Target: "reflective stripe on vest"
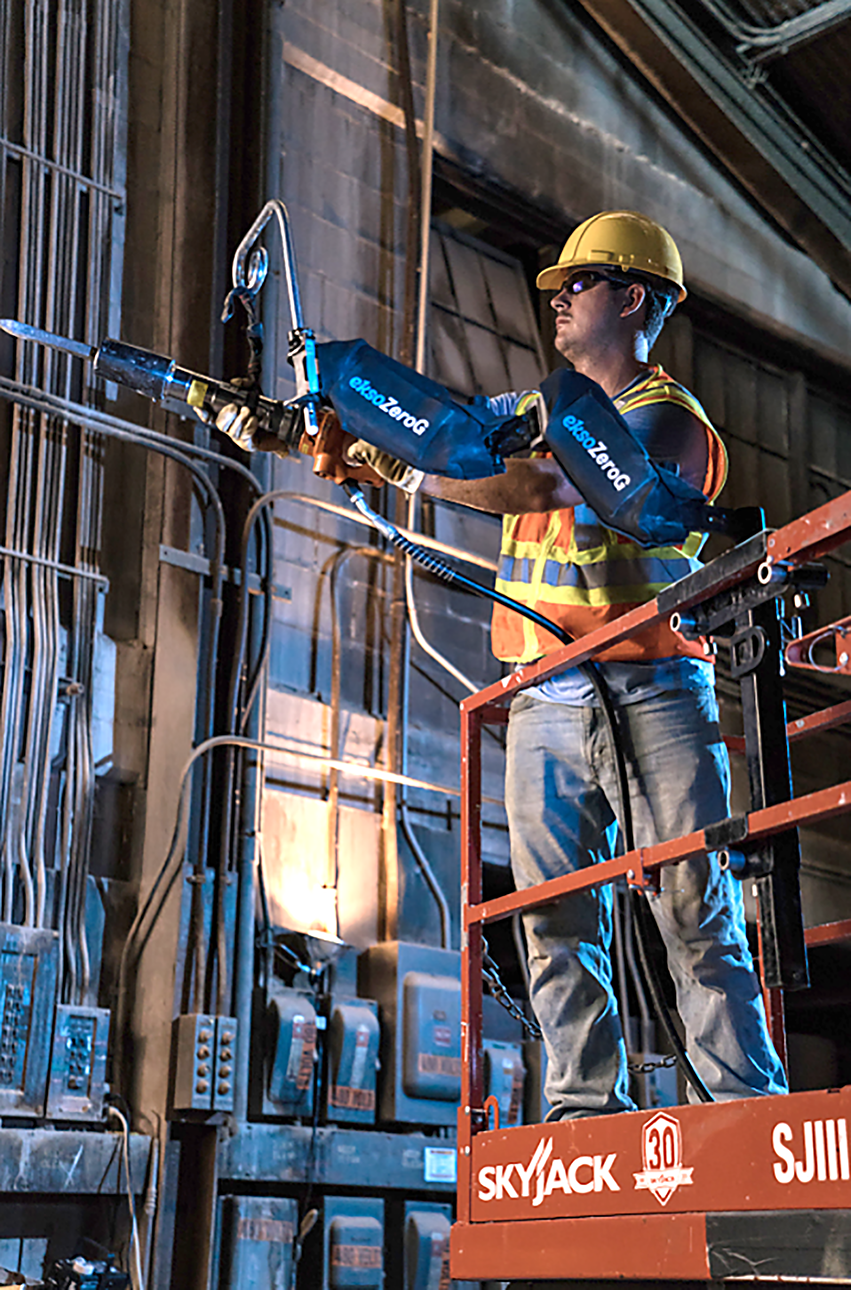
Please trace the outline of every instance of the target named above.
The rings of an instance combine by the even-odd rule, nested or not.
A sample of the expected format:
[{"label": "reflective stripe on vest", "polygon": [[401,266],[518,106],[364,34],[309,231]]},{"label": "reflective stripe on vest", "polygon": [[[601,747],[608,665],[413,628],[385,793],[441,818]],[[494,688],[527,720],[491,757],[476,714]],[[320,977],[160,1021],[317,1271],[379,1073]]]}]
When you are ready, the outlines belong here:
[{"label": "reflective stripe on vest", "polygon": [[[547,513],[504,516],[502,545],[496,589],[533,608],[575,636],[582,636],[634,607],[655,598],[658,592],[701,566],[697,557],[706,537],[694,532],[681,545],[646,549],[602,526],[587,505]],[[658,402],[671,402],[694,414],[706,428],[709,440],[707,470],[702,490],[713,501],[723,486],[727,471],[726,450],[698,401],[659,367],[652,368],[646,377],[613,402],[622,414]],[[512,611],[496,605],[492,621],[492,649],[498,658],[526,663],[559,646],[557,639]],[[665,622],[599,655],[603,658],[646,659],[683,654],[703,657],[703,645],[675,635]]]}]

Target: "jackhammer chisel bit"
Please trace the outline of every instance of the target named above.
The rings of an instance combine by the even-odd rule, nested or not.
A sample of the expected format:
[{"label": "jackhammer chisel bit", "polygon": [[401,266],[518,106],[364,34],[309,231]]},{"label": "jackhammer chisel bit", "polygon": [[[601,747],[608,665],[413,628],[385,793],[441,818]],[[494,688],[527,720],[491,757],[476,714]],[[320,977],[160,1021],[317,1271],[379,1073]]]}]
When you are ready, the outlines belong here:
[{"label": "jackhammer chisel bit", "polygon": [[96,347],[45,331],[13,319],[0,319],[0,329],[20,339],[53,348],[91,362],[96,376],[129,388],[185,415],[196,415],[204,422],[213,421],[220,410],[228,404],[249,407],[256,416],[261,430],[277,436],[290,448],[297,444],[302,431],[301,403],[290,404],[268,398],[255,389],[245,389],[181,368],[172,358],[108,338]]}]

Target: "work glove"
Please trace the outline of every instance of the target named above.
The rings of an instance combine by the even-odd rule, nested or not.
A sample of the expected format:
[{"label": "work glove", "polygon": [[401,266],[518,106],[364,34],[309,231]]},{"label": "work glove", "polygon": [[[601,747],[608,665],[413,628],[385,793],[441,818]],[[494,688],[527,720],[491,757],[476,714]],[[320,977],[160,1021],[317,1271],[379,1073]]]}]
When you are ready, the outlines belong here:
[{"label": "work glove", "polygon": [[229,436],[238,446],[246,451],[252,451],[254,446],[253,442],[254,436],[258,428],[258,419],[247,406],[240,407],[235,404],[227,404],[217,414],[215,422],[216,428]]},{"label": "work glove", "polygon": [[[235,404],[226,404],[218,413],[215,420],[215,427],[230,437],[243,451],[270,451],[281,458],[289,456],[289,451],[284,442],[275,435],[260,430],[257,417],[249,407]],[[237,377],[227,383],[238,389],[250,388],[250,379]]]},{"label": "work glove", "polygon": [[423,471],[418,470],[362,439],[356,439],[346,450],[346,457],[353,465],[361,464],[369,466],[381,478],[410,495],[414,494],[420,486],[425,476]]}]

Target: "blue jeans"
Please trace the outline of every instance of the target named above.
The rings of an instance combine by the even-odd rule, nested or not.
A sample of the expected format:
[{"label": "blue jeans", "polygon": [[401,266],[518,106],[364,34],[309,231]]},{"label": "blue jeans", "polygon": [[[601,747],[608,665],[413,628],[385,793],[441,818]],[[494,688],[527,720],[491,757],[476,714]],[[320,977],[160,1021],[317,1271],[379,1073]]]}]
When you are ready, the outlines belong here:
[{"label": "blue jeans", "polygon": [[[741,888],[710,854],[663,869],[661,894],[648,898],[664,941],[690,1058],[717,1100],[787,1092],[785,1075],[768,1034],[760,989],[747,943]],[[546,1094],[556,1116],[577,1116],[635,1109],[629,1095],[625,1043],[611,978],[612,887],[606,884],[525,914],[532,1003],[544,1035],[548,1059]],[[616,832],[617,788],[611,751],[601,713],[595,707],[575,707],[520,694],[511,705],[507,740],[506,797],[514,877],[518,890],[612,857]],[[729,767],[712,689],[670,691],[618,709],[619,727],[627,761],[636,846],[646,846],[689,833],[728,816]]]}]

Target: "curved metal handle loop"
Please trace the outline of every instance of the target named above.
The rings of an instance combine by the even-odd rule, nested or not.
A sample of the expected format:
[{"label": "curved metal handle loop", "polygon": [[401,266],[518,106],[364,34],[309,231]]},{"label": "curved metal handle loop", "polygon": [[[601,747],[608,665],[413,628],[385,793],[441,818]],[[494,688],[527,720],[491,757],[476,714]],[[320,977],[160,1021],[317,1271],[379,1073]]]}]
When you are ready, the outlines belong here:
[{"label": "curved metal handle loop", "polygon": [[249,262],[247,288],[252,295],[256,295],[263,286],[268,272],[269,259],[267,249],[261,246],[253,251]]},{"label": "curved metal handle loop", "polygon": [[264,248],[259,248],[252,257],[246,278],[246,263],[249,251],[273,215],[277,220],[281,237],[284,265],[292,326],[296,329],[303,329],[303,320],[297,278],[297,268],[288,212],[281,199],[271,199],[263,208],[239,244],[234,255],[232,273],[234,287],[257,291],[265,278],[268,265],[268,255]]},{"label": "curved metal handle loop", "polygon": [[490,1120],[489,1112],[493,1111],[493,1130],[499,1130],[499,1104],[497,1099],[494,1095],[490,1095],[484,1100],[483,1109],[488,1121]]}]

